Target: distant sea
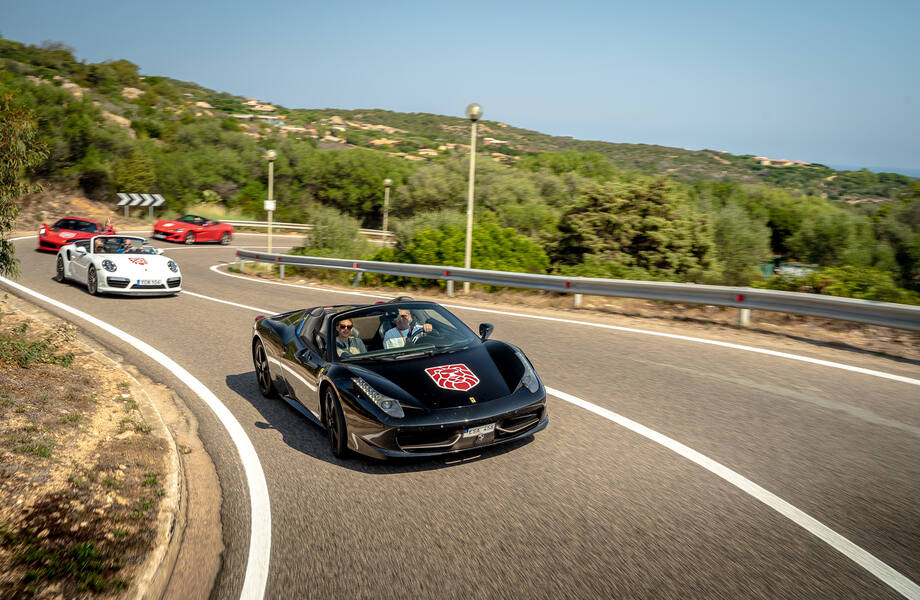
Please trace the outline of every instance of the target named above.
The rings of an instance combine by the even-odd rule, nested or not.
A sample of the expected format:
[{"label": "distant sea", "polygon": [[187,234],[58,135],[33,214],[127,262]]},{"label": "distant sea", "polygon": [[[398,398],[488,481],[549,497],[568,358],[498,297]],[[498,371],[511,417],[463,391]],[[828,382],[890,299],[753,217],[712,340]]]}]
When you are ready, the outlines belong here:
[{"label": "distant sea", "polygon": [[896,173],[908,176],[909,177],[920,178],[920,168],[908,168],[868,167],[849,165],[826,164],[826,166],[836,170],[845,171],[857,171],[865,168],[874,173],[880,173],[884,172],[889,173]]}]

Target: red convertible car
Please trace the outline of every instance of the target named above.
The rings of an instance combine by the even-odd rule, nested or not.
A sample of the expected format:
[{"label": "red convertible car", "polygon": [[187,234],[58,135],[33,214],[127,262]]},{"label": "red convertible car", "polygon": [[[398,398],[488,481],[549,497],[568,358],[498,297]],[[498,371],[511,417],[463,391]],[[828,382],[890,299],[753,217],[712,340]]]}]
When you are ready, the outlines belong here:
[{"label": "red convertible car", "polygon": [[[81,239],[88,239],[104,232],[104,226],[97,221],[91,219],[71,217],[66,217],[58,220],[50,227],[43,223],[39,231],[38,249],[57,252],[60,247]],[[115,233],[113,229],[110,233]]]},{"label": "red convertible car", "polygon": [[192,244],[198,242],[218,242],[225,245],[230,243],[233,233],[233,228],[230,224],[195,215],[187,214],[175,220],[160,220],[154,226],[152,237],[156,239]]}]

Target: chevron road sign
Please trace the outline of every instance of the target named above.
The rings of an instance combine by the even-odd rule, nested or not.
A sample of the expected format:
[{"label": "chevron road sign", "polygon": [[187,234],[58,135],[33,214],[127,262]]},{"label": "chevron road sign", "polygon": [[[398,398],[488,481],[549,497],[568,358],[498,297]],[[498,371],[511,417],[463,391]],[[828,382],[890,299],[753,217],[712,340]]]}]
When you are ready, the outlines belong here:
[{"label": "chevron road sign", "polygon": [[153,208],[161,206],[165,203],[165,199],[161,194],[117,193],[118,199],[117,206],[125,206],[125,217],[128,217],[128,213],[129,207],[138,206],[149,207],[149,216],[153,218]]}]

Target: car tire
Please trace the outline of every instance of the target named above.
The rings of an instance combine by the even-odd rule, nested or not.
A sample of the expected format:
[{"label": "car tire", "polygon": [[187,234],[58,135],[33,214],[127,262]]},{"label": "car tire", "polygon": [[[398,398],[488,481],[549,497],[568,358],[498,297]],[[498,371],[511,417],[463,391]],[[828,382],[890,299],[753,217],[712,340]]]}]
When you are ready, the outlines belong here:
[{"label": "car tire", "polygon": [[193,233],[192,232],[188,232],[185,237],[183,242],[187,245],[191,245],[195,243],[195,237]]},{"label": "car tire", "polygon": [[66,280],[63,257],[59,256],[58,255],[56,265],[56,271],[55,280],[62,283]]},{"label": "car tire", "polygon": [[333,454],[337,458],[344,458],[348,455],[347,438],[347,429],[341,407],[335,392],[332,387],[327,387],[324,393],[324,422],[329,436],[330,448]]},{"label": "car tire", "polygon": [[266,352],[261,341],[257,341],[253,346],[253,362],[259,388],[261,394],[267,398],[274,398],[278,397],[278,393],[275,387],[271,374]]},{"label": "car tire", "polygon": [[227,245],[231,242],[231,237],[229,233],[225,232],[221,235],[220,240],[220,244],[223,245]]},{"label": "car tire", "polygon": [[87,290],[90,295],[98,295],[98,276],[96,270],[94,266],[90,266],[87,275]]}]

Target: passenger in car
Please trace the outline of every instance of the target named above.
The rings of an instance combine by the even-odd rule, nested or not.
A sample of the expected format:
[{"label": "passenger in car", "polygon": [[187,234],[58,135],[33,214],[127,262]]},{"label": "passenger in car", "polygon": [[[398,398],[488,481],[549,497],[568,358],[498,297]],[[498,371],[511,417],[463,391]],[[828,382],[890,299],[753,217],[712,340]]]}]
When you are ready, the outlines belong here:
[{"label": "passenger in car", "polygon": [[410,310],[399,308],[394,326],[385,333],[383,340],[384,348],[389,349],[403,347],[407,340],[419,335],[423,335],[432,331],[432,327],[431,323],[417,324],[412,324],[412,315]]},{"label": "passenger in car", "polygon": [[341,357],[345,357],[367,352],[366,348],[362,340],[357,336],[351,319],[343,319],[336,324],[336,331],[337,333],[335,342],[337,356]]}]

